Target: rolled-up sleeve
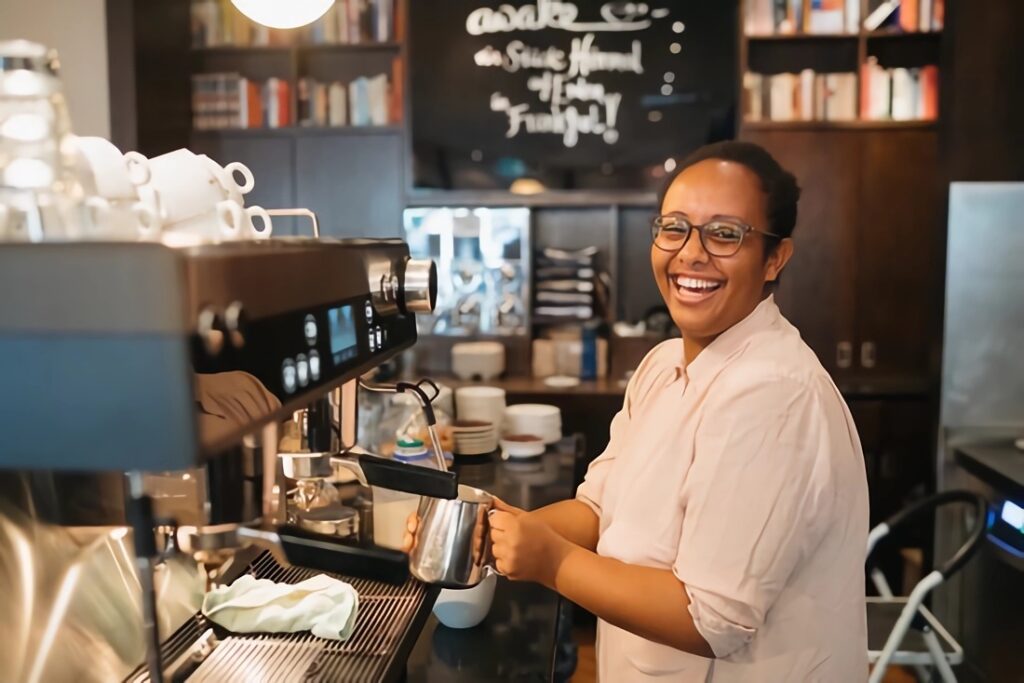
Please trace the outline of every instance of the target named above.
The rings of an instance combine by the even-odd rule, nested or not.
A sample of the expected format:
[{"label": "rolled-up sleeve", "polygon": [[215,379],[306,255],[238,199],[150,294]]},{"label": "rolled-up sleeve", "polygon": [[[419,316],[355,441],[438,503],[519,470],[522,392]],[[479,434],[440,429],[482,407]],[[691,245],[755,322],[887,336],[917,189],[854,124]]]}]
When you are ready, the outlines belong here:
[{"label": "rolled-up sleeve", "polygon": [[685,584],[695,625],[718,658],[730,655],[751,641],[803,556],[819,542],[832,501],[832,469],[830,465],[830,427],[819,391],[785,379],[721,392],[713,405],[709,404],[702,426],[697,430],[694,461],[683,492],[684,519],[673,572]]}]

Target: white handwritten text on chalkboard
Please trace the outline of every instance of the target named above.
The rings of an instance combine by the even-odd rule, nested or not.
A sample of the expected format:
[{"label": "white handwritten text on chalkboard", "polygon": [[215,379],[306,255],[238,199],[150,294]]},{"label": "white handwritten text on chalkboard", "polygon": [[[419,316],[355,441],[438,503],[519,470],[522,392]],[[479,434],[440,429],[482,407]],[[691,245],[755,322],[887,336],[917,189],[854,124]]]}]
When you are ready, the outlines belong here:
[{"label": "white handwritten text on chalkboard", "polygon": [[469,12],[465,28],[470,35],[549,30],[562,30],[577,34],[571,40],[568,50],[553,45],[537,46],[518,39],[509,41],[502,49],[491,44],[478,49],[473,57],[476,67],[500,69],[508,73],[529,72],[525,90],[535,94],[539,108],[532,107],[530,102],[515,102],[500,91],[491,92],[490,110],[507,116],[506,139],[522,134],[557,134],[566,148],[575,147],[584,135],[598,136],[606,144],[615,144],[619,138],[617,123],[623,99],[621,92],[611,90],[598,80],[601,73],[643,74],[643,43],[639,40],[631,40],[627,51],[602,50],[597,44],[597,33],[602,32],[641,31],[651,26],[653,21],[669,16],[667,10],[649,7],[646,3],[620,2],[604,3],[600,11],[602,21],[579,22],[579,10],[575,3],[540,0],[536,4],[517,7],[503,4],[496,8],[482,7]]},{"label": "white handwritten text on chalkboard", "polygon": [[552,0],[538,0],[537,4],[518,7],[503,3],[499,8],[481,7],[470,13],[466,21],[466,30],[471,35],[478,35],[518,31],[538,31],[548,29],[556,29],[575,32],[594,32],[607,31],[614,32],[643,30],[651,26],[651,20],[668,16],[668,9],[652,9],[645,3],[621,2],[604,3],[600,11],[602,22],[578,22],[579,10],[575,3]]}]

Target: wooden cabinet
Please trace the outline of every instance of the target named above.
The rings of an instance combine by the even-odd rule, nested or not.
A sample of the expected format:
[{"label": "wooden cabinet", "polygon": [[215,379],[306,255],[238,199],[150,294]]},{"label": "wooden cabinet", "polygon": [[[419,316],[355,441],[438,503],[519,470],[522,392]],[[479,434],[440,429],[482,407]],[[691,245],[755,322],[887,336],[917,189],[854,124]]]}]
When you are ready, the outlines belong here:
[{"label": "wooden cabinet", "polygon": [[927,377],[931,366],[938,368],[939,342],[937,320],[941,312],[944,241],[945,197],[939,186],[937,138],[933,131],[922,130],[866,132],[862,148],[860,205],[857,253],[857,336],[859,374],[868,377]]},{"label": "wooden cabinet", "polygon": [[[858,131],[798,132],[777,131],[752,131],[744,134],[744,139],[761,145],[771,152],[784,167],[796,175],[802,191],[794,237],[795,247],[794,256],[782,275],[776,298],[785,315],[800,331],[805,340],[833,376],[849,371],[841,355],[851,357],[856,315],[855,299],[856,262],[854,258],[859,206],[859,185],[856,181],[861,161],[861,137]],[[841,353],[841,344],[850,344],[849,348]]]},{"label": "wooden cabinet", "polygon": [[939,186],[937,140],[932,128],[899,130],[745,130],[742,137],[765,147],[796,176],[802,189],[793,260],[784,272],[777,296],[781,308],[837,380],[910,380],[923,384],[939,348],[935,322],[940,312],[944,202]]},{"label": "wooden cabinet", "polygon": [[398,237],[403,234],[402,213],[404,204],[402,163],[403,139],[400,135],[383,133],[362,135],[305,136],[296,139],[296,176],[302,180],[297,189],[297,201],[300,206],[312,209],[320,217],[322,233],[327,236]]}]

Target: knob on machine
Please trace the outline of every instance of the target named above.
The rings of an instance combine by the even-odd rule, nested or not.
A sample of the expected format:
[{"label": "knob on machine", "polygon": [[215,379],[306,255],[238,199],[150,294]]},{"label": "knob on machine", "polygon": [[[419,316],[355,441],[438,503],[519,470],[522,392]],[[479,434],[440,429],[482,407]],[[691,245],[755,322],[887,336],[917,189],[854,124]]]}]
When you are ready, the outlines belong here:
[{"label": "knob on machine", "polygon": [[407,259],[399,264],[386,261],[373,264],[369,267],[370,283],[373,305],[379,315],[426,313],[432,312],[436,303],[437,293],[437,271],[435,263],[429,259]]},{"label": "knob on machine", "polygon": [[430,313],[434,310],[437,298],[438,282],[437,268],[435,262],[430,259],[408,259],[405,264],[404,275],[401,289],[400,306],[406,314],[415,313]]}]

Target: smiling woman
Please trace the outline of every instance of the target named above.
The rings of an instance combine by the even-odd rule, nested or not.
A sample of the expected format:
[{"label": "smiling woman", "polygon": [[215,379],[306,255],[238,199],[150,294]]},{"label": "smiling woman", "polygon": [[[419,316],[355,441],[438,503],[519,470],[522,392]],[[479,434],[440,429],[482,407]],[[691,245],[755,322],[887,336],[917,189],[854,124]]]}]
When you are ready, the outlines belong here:
[{"label": "smiling woman", "polygon": [[599,617],[597,663],[601,680],[735,682],[865,680],[867,669],[863,560],[869,518],[863,455],[852,418],[832,380],[774,302],[770,290],[790,259],[799,190],[795,179],[759,146],[729,141],[700,149],[684,161],[666,188],[652,231],[652,273],[683,339],[666,341],[647,354],[630,381],[623,407],[611,424],[609,446],[591,465],[575,499],[527,513],[502,505],[491,517],[493,552],[498,570],[512,579],[542,582]]},{"label": "smiling woman", "polygon": [[[676,325],[683,332],[688,359],[692,360],[707,343],[748,315],[765,296],[793,254],[791,236],[795,225],[799,190],[795,178],[785,170],[764,150],[755,144],[729,141],[703,147],[682,162],[666,186],[660,202],[661,214],[654,222],[651,258],[655,279]],[[700,239],[690,239],[696,230]]]}]

